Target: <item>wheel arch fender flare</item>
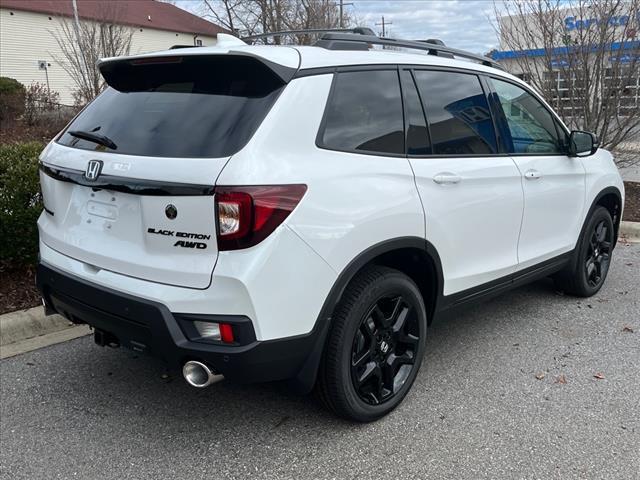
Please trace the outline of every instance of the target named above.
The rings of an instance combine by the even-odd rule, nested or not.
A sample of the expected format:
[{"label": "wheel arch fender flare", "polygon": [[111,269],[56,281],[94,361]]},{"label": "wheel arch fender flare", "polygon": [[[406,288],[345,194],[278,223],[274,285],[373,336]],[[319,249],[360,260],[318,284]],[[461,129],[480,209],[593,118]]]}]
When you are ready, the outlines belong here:
[{"label": "wheel arch fender flare", "polygon": [[617,218],[612,218],[614,225],[614,248],[617,242],[617,236],[621,219],[620,213],[622,209],[622,195],[619,189],[614,186],[610,186],[603,189],[596,195],[594,197],[585,216],[584,216],[582,225],[574,246],[572,257],[567,268],[570,271],[576,268],[576,266],[579,260],[578,257],[580,248],[580,242],[584,235],[587,224],[593,213],[599,205],[600,207],[601,205],[600,201],[608,195],[614,195],[621,207],[618,212]]},{"label": "wheel arch fender flare", "polygon": [[614,225],[614,248],[617,242],[617,238],[622,215],[621,214],[623,206],[622,199],[622,195],[619,189],[614,186],[610,186],[603,189],[594,197],[584,218],[578,239],[576,241],[576,245],[575,249],[577,250],[578,242],[582,237],[587,224],[591,216],[597,207],[601,205],[601,200],[608,195],[613,195],[616,197],[617,201],[620,206],[616,216],[612,217]]},{"label": "wheel arch fender flare", "polygon": [[332,314],[343,295],[348,285],[362,268],[381,256],[398,250],[411,249],[422,251],[431,259],[435,271],[436,281],[436,304],[432,308],[433,312],[437,311],[437,305],[442,297],[444,279],[440,257],[436,248],[427,240],[423,238],[410,236],[391,239],[381,242],[366,249],[353,258],[339,274],[322,306],[313,329],[316,338],[312,349],[309,353],[307,360],[294,380],[293,387],[301,393],[308,393],[313,388],[322,356],[332,318]]}]

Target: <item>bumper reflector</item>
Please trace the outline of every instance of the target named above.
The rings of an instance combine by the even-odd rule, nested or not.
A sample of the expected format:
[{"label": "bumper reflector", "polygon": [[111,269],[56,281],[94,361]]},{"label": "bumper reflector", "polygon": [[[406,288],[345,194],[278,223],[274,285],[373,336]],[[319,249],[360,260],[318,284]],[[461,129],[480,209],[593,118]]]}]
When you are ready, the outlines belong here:
[{"label": "bumper reflector", "polygon": [[194,321],[194,326],[203,339],[218,341],[221,341],[225,343],[234,343],[233,327],[230,324],[198,321]]}]

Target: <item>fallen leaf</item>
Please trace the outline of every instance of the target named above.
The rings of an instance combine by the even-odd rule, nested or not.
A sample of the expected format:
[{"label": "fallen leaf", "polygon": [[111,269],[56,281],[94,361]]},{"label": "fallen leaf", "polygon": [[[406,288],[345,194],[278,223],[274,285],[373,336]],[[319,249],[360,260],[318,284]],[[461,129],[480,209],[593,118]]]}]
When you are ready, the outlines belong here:
[{"label": "fallen leaf", "polygon": [[624,265],[629,266],[633,266],[633,263],[627,263]]},{"label": "fallen leaf", "polygon": [[597,372],[599,373],[594,374],[594,378],[599,379],[603,379],[605,378],[604,374]]},{"label": "fallen leaf", "polygon": [[628,326],[624,326],[622,330],[623,332],[634,333],[634,331],[632,327]]},{"label": "fallen leaf", "polygon": [[564,374],[560,375],[561,376],[556,377],[555,383],[562,384],[566,384],[567,382],[566,378]]},{"label": "fallen leaf", "polygon": [[539,380],[543,380],[545,378],[546,374],[543,372],[541,372],[537,374],[536,373],[535,378]]}]

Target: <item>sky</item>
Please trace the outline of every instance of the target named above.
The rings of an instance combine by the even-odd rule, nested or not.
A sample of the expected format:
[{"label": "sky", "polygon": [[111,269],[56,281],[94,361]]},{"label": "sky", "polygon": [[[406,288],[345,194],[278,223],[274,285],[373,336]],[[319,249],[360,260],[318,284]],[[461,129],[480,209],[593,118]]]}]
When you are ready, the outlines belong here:
[{"label": "sky", "polygon": [[[383,27],[374,25],[381,22],[383,14],[386,22],[392,22],[388,25],[387,36],[414,40],[419,39],[437,38],[444,41],[446,45],[482,54],[486,53],[498,45],[498,40],[490,19],[494,17],[492,0],[343,0],[354,5],[345,5],[345,11],[355,16],[361,25],[373,28],[379,35]],[[177,0],[176,5],[195,12],[200,2],[193,0]]]},{"label": "sky", "polygon": [[380,35],[382,27],[375,23],[381,23],[381,16],[385,16],[385,22],[392,22],[387,29],[386,36],[409,39],[419,39],[436,38],[442,40],[446,45],[482,54],[486,53],[498,45],[498,40],[491,20],[494,16],[494,3],[490,0],[399,0],[392,1],[379,0],[351,0],[353,6],[345,7],[359,19],[363,20],[365,25],[371,27]]}]

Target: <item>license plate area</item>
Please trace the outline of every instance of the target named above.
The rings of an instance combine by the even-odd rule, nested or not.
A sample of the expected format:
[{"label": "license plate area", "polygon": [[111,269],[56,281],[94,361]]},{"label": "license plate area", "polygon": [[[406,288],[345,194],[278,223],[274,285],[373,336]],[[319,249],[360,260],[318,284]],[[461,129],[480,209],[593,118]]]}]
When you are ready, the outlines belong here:
[{"label": "license plate area", "polygon": [[114,221],[118,218],[118,210],[115,205],[111,205],[107,203],[90,200],[87,204],[87,210],[90,215]]}]

